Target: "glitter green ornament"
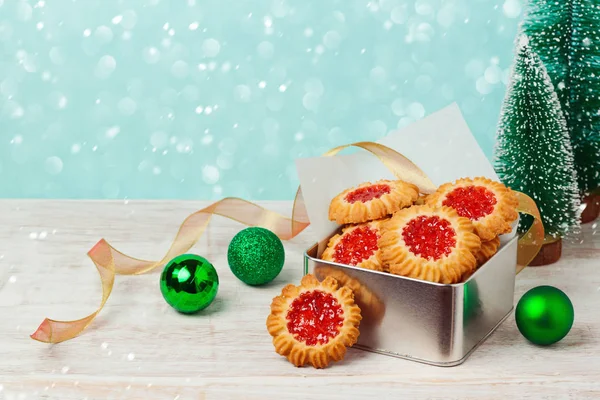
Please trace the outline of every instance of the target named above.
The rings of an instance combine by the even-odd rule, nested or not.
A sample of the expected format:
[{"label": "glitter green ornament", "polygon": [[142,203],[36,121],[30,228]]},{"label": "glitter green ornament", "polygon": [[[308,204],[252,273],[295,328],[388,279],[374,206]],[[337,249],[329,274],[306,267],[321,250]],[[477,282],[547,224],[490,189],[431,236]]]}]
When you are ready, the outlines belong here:
[{"label": "glitter green ornament", "polygon": [[165,267],[161,275],[160,282],[161,293],[168,304],[181,313],[189,314],[197,312],[209,306],[216,296],[218,290],[219,282],[218,276],[214,267],[205,258],[195,255],[189,254],[185,254],[177,257],[170,261]]},{"label": "glitter green ornament", "polygon": [[545,346],[558,342],[566,336],[572,327],[574,320],[574,309],[570,300],[566,294],[557,288],[550,286],[538,286],[525,293],[519,301],[515,313],[515,317],[518,329],[525,338],[535,344]]},{"label": "glitter green ornament", "polygon": [[284,249],[280,239],[272,232],[266,229],[258,227],[250,227],[239,232],[231,241],[228,248],[228,263],[231,270],[235,276],[243,282],[249,285],[262,285],[270,282],[277,277],[283,268],[285,257]]}]

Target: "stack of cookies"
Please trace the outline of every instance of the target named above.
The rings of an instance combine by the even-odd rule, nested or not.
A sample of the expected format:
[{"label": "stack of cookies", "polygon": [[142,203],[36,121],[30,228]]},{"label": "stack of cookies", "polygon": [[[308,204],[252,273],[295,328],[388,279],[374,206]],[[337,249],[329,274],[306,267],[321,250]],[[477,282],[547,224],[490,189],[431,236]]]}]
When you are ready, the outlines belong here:
[{"label": "stack of cookies", "polygon": [[381,180],[374,183],[368,182],[342,192],[330,202],[329,219],[343,226],[341,233],[331,238],[322,256],[323,260],[435,282],[452,284],[463,281],[495,254],[500,246],[499,235],[511,232],[512,223],[518,218],[516,194],[501,183],[480,177],[472,179],[466,178],[440,186],[435,193],[421,197],[417,186],[401,181]]}]

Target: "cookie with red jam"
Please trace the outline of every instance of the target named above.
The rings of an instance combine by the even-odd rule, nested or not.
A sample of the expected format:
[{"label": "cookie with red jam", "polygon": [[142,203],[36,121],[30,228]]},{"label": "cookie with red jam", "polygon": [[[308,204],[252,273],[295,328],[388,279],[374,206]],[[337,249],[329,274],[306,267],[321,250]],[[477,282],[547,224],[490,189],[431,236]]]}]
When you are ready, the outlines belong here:
[{"label": "cookie with red jam", "polygon": [[384,218],[403,208],[413,205],[419,196],[419,190],[415,185],[401,181],[381,180],[374,183],[366,182],[354,188],[347,189],[338,195],[331,201],[329,209],[329,219],[339,224],[353,224],[376,220]]},{"label": "cookie with red jam", "polygon": [[343,229],[341,234],[337,234],[330,239],[327,247],[322,255],[322,259],[327,261],[379,271],[383,271],[378,243],[381,236],[381,226],[384,220],[379,220],[360,224],[347,226]]},{"label": "cookie with red jam", "polygon": [[460,217],[455,210],[449,207],[435,208],[425,205],[404,209],[398,212],[383,226],[380,243],[382,262],[386,265],[390,273],[437,283],[451,284],[460,282],[464,275],[475,270],[476,266],[475,254],[480,250],[481,244],[480,238],[475,234],[473,225],[468,218]]},{"label": "cookie with red jam", "polygon": [[501,183],[482,177],[472,179],[468,178],[460,179],[453,183],[447,183],[439,187],[436,192],[428,196],[426,202],[433,207],[439,207],[446,206],[454,208],[460,216],[468,218],[472,221],[476,232],[483,241],[488,241],[499,235],[512,232],[511,224],[518,218],[517,206],[518,200],[514,192]]},{"label": "cookie with red jam", "polygon": [[309,364],[316,368],[325,368],[332,361],[339,361],[343,359],[348,348],[355,344],[359,335],[358,327],[362,318],[360,308],[355,304],[353,292],[349,287],[338,287],[338,282],[332,277],[326,278],[323,282],[319,282],[314,276],[309,274],[302,278],[300,286],[288,285],[283,288],[281,295],[274,298],[271,305],[271,311],[266,323],[268,331],[272,337],[276,352],[285,357],[293,364],[298,367]]}]

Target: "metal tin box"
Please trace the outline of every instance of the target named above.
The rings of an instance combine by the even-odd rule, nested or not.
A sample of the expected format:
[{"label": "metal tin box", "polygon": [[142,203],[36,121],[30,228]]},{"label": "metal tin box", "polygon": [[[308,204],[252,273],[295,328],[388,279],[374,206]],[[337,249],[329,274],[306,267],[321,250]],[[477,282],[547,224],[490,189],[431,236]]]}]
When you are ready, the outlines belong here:
[{"label": "metal tin box", "polygon": [[360,326],[360,334],[356,348],[439,366],[453,366],[461,364],[503,321],[512,312],[514,295],[517,243],[518,238],[514,237],[502,245],[496,255],[489,260],[466,281],[459,284],[438,284],[375,271],[358,268],[321,260],[319,249],[324,249],[329,237],[307,250],[304,256],[304,274],[312,273],[321,281],[330,275],[354,291],[356,302],[362,310],[363,319]]}]

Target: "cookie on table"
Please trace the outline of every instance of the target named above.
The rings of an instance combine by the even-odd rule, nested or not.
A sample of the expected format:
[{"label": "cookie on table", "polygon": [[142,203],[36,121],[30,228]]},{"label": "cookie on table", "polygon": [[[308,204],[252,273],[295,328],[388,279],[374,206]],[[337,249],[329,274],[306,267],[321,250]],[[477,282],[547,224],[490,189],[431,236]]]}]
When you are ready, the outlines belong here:
[{"label": "cookie on table", "polygon": [[383,271],[378,242],[381,236],[381,229],[382,223],[386,220],[378,220],[359,224],[346,226],[343,230],[341,234],[337,234],[330,239],[327,247],[321,256],[323,260],[330,261],[341,264],[359,267],[372,270]]},{"label": "cookie on table", "polygon": [[341,225],[346,224],[353,224],[376,220],[386,217],[403,208],[413,205],[419,195],[419,190],[415,185],[401,181],[380,180],[374,183],[366,182],[354,188],[347,189],[338,195],[331,201],[329,209],[329,219]]},{"label": "cookie on table", "polygon": [[355,344],[359,335],[358,327],[362,318],[360,308],[355,304],[353,292],[349,287],[338,287],[338,282],[332,277],[326,278],[323,282],[319,282],[314,276],[309,274],[302,278],[300,286],[288,285],[283,288],[281,295],[274,298],[271,305],[271,311],[266,323],[268,331],[272,337],[276,352],[285,357],[293,364],[298,367],[309,364],[316,368],[324,368],[332,361],[339,361],[343,359],[348,348]]},{"label": "cookie on table", "polygon": [[380,242],[382,262],[386,265],[390,273],[437,283],[451,284],[460,282],[463,276],[476,268],[475,254],[481,249],[481,240],[474,232],[474,227],[470,220],[459,216],[456,211],[449,207],[436,208],[426,205],[409,207],[399,211],[384,225]]},{"label": "cookie on table", "polygon": [[512,232],[511,224],[518,218],[517,206],[518,200],[514,192],[501,183],[482,177],[472,179],[468,178],[459,179],[454,183],[447,183],[439,187],[437,191],[427,197],[426,203],[434,207],[448,206],[454,208],[460,216],[468,218],[473,221],[475,231],[483,241],[488,241],[499,235]]}]

